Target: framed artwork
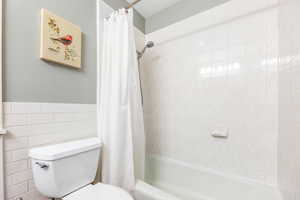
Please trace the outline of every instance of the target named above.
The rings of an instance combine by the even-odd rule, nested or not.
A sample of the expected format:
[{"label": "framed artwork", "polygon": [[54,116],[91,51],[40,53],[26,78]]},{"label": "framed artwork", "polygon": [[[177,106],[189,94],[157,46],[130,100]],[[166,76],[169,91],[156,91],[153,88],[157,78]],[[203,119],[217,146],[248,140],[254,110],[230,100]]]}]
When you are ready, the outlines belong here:
[{"label": "framed artwork", "polygon": [[45,9],[41,9],[41,43],[40,58],[44,60],[49,61],[68,66],[76,68],[81,68],[81,61],[82,39],[82,35],[81,31],[79,27],[66,20],[61,17],[57,16]]}]

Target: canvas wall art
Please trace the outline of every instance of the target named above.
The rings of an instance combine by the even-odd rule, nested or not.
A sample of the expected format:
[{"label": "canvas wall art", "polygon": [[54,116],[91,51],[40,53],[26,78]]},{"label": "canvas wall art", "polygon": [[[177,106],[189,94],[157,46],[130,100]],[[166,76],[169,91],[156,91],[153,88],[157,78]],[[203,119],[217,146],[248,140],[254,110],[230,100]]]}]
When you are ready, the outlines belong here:
[{"label": "canvas wall art", "polygon": [[40,57],[45,60],[77,68],[81,68],[81,55],[82,35],[81,31],[79,27],[66,20],[61,17],[57,16],[45,9],[42,9],[41,12],[41,47]]}]

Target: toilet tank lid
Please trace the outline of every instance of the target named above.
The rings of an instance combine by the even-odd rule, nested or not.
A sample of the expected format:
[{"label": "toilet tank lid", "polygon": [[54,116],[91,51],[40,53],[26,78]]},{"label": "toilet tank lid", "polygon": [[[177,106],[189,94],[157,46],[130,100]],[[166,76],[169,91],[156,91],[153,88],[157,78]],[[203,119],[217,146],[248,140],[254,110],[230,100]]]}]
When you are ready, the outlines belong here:
[{"label": "toilet tank lid", "polygon": [[100,148],[101,146],[101,140],[97,138],[92,138],[88,139],[80,140],[70,142],[53,145],[35,148],[31,149],[29,152],[29,157],[34,159],[46,161],[51,161],[60,159],[71,156],[88,151]]}]

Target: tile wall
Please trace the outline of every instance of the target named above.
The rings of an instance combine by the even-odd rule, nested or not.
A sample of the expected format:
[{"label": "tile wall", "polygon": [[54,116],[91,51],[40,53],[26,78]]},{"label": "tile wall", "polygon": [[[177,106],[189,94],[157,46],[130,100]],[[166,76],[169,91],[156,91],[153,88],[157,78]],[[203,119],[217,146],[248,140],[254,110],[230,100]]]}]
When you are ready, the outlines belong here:
[{"label": "tile wall", "polygon": [[300,150],[300,101],[300,62],[299,58],[300,54],[300,28],[299,24],[300,12],[300,0],[280,0],[279,19],[279,53],[280,57],[279,80],[279,118],[278,161],[278,168],[279,186],[282,192],[284,200],[300,200]]},{"label": "tile wall", "polygon": [[[238,176],[251,179],[269,185],[277,186],[277,147],[278,125],[278,75],[277,71],[278,41],[278,13],[277,6],[269,6],[263,9],[259,7],[256,11],[226,20],[220,23],[205,27],[195,21],[188,19],[153,33],[146,37],[156,42],[156,46],[147,52],[142,69],[145,115],[145,121],[147,136],[148,153],[176,160],[199,169],[206,168],[232,176]],[[239,10],[247,6],[239,1],[229,1],[230,5],[224,4],[223,9],[219,8],[213,9],[199,15],[206,19],[220,19],[228,15],[229,8]],[[202,27],[195,32],[173,38],[177,31],[182,33],[186,27]],[[215,131],[227,132],[229,137],[225,139],[216,138],[211,135]],[[256,5],[267,1],[255,1]],[[170,34],[170,40],[166,37]]]}]

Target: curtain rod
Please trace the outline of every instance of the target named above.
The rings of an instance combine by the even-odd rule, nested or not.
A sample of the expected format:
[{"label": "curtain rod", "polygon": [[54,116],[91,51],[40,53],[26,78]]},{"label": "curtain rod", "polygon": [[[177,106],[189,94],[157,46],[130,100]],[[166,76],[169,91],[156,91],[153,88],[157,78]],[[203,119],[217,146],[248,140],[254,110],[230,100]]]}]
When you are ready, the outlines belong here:
[{"label": "curtain rod", "polygon": [[[136,0],[129,5],[130,6],[125,7],[126,11],[127,13],[129,9],[133,7],[133,6],[141,1],[142,0]],[[108,19],[111,17],[109,16],[107,17],[105,18]],[[1,1],[2,0],[0,0],[0,1]]]},{"label": "curtain rod", "polygon": [[136,4],[140,2],[142,0],[137,0],[133,2],[128,6],[126,8],[127,10],[131,8]]}]

